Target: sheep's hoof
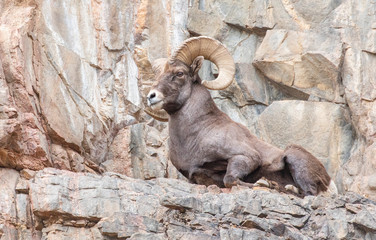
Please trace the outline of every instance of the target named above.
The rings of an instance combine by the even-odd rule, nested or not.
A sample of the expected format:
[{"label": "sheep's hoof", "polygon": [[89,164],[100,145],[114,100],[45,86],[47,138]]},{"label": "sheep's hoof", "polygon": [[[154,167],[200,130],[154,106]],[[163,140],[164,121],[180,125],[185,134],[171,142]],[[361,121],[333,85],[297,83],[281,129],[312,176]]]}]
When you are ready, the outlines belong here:
[{"label": "sheep's hoof", "polygon": [[298,188],[292,185],[289,184],[285,186],[285,190],[290,191],[297,194],[300,194],[300,192]]},{"label": "sheep's hoof", "polygon": [[232,176],[225,176],[223,182],[224,180],[224,184],[226,188],[233,188],[231,187],[235,186],[239,185],[239,179],[235,178]]},{"label": "sheep's hoof", "polygon": [[253,185],[257,187],[262,187],[271,188],[271,183],[267,180],[263,178],[260,179]]},{"label": "sheep's hoof", "polygon": [[234,186],[242,186],[246,187],[253,188],[254,184],[249,183],[245,182],[242,181],[238,179],[231,176],[225,176],[224,180],[224,184],[226,188],[232,188]]}]

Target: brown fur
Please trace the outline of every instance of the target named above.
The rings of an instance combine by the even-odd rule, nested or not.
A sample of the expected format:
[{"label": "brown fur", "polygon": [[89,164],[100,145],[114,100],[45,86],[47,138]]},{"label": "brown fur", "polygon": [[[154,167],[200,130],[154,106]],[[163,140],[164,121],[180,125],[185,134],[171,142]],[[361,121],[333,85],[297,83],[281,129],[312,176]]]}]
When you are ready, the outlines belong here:
[{"label": "brown fur", "polygon": [[[160,71],[155,85],[149,94],[148,99],[152,105],[159,100],[156,96],[163,96],[163,103],[162,108],[166,110],[170,116],[169,123],[169,137],[170,158],[175,167],[187,177],[193,183],[208,185],[215,184],[221,187],[229,187],[241,183],[240,180],[253,183],[261,177],[265,177],[281,185],[292,184],[301,188],[305,195],[311,194],[315,195],[327,189],[330,179],[323,166],[317,159],[301,147],[291,146],[284,151],[263,141],[252,135],[246,127],[233,121],[224,113],[218,109],[206,88],[201,85],[201,81],[198,75],[198,70],[201,66],[203,58],[198,56],[192,65],[188,66],[178,60],[172,63],[166,62],[165,66],[159,67]],[[179,72],[184,73],[181,77]]]},{"label": "brown fur", "polygon": [[286,148],[284,152],[283,158],[287,165],[287,166],[291,173],[295,182],[296,182],[300,189],[302,189],[305,195],[316,195],[321,192],[325,192],[327,190],[330,183],[331,179],[322,163],[315,157],[301,146],[291,145]]}]

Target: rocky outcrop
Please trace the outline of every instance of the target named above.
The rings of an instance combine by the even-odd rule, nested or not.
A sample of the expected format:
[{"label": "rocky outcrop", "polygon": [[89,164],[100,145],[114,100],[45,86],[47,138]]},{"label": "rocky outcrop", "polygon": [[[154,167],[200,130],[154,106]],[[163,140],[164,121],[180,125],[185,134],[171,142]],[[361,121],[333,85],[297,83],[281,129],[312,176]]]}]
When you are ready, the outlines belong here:
[{"label": "rocky outcrop", "polygon": [[[371,199],[376,199],[376,114],[375,67],[376,62],[375,3],[370,0],[293,1],[289,0],[206,0],[70,1],[28,0],[20,1],[2,0],[0,4],[0,239],[51,239],[172,238],[200,238],[247,239],[251,237],[305,239],[309,237],[328,239],[374,238],[374,203],[346,191],[355,192]],[[255,135],[281,148],[292,143],[302,145],[322,161],[343,195],[336,198],[306,198],[302,200],[271,192],[236,189],[229,193],[217,188],[189,185],[169,161],[167,143],[168,135],[167,124],[152,119],[144,113],[144,98],[155,78],[150,65],[155,59],[168,56],[185,38],[199,35],[214,37],[224,43],[234,57],[236,68],[235,82],[226,90],[211,92],[216,104],[233,119],[247,126]],[[209,80],[217,74],[216,66],[206,62],[200,74]],[[68,171],[43,170],[51,167]],[[277,203],[282,210],[272,208]]]},{"label": "rocky outcrop", "polygon": [[[317,2],[276,0],[270,1],[179,1],[133,1],[117,3],[103,1],[53,2],[42,0],[30,0],[17,3],[8,0],[1,3],[0,80],[1,91],[0,114],[0,166],[19,170],[24,169],[40,170],[48,166],[79,172],[98,172],[114,171],[133,177],[147,179],[162,177],[182,178],[168,160],[166,124],[152,120],[143,112],[144,98],[154,78],[150,63],[158,58],[168,56],[179,43],[190,35],[207,35],[221,40],[231,51],[236,63],[236,82],[225,90],[212,92],[218,106],[235,120],[244,124],[254,133],[265,140],[281,147],[291,143],[299,144],[313,152],[325,164],[342,191],[351,190],[374,197],[375,174],[372,157],[375,152],[373,114],[374,102],[372,65],[375,51],[372,20],[368,12],[376,6],[365,0],[358,4],[353,1],[321,1]],[[216,74],[216,67],[206,63],[202,73],[207,79]],[[284,128],[278,128],[277,120],[283,121]],[[281,112],[280,103],[286,110]]]},{"label": "rocky outcrop", "polygon": [[[1,5],[1,30],[0,53],[1,57],[0,78],[1,94],[0,113],[0,167],[39,170],[49,166],[78,172],[85,171],[93,172],[114,171],[132,176],[147,178],[166,176],[157,172],[167,172],[167,164],[154,167],[160,163],[154,157],[150,163],[140,168],[130,148],[131,142],[143,141],[143,133],[131,134],[131,125],[140,121],[145,125],[145,115],[141,114],[143,104],[141,100],[141,75],[143,84],[147,85],[147,72],[150,76],[150,59],[143,54],[150,49],[154,50],[153,43],[142,47],[146,32],[154,37],[162,31],[149,32],[149,24],[154,24],[154,16],[165,18],[169,9],[162,10],[159,5],[151,8],[148,2],[124,2],[120,5],[107,2],[85,1],[80,3],[68,1],[59,2],[37,1],[10,2],[5,0]],[[170,41],[162,39],[168,47]],[[166,54],[162,49],[157,54]],[[159,27],[167,30],[168,25]],[[136,128],[142,131],[146,127]],[[175,24],[180,22],[178,16]]]},{"label": "rocky outcrop", "polygon": [[260,188],[252,190],[245,188],[221,189],[215,186],[208,187],[190,184],[180,180],[161,178],[145,181],[114,173],[106,173],[100,176],[88,173],[75,173],[50,168],[38,172],[30,180],[24,172],[20,174],[13,170],[2,170],[1,181],[7,180],[5,185],[8,192],[0,191],[1,207],[6,207],[15,213],[1,211],[0,219],[6,223],[0,224],[0,239],[68,239],[222,239],[373,239],[376,235],[376,203],[352,192],[335,197],[307,197],[302,199]]},{"label": "rocky outcrop", "polygon": [[343,94],[343,88],[340,84],[340,69],[343,58],[343,53],[342,44],[339,34],[318,33],[306,31],[301,32],[280,29],[276,30],[268,30],[253,60],[253,64],[267,77],[271,80],[279,84],[286,86],[286,89],[292,89],[290,93],[294,96],[294,92],[302,92],[302,95],[313,98],[321,98],[327,101],[340,103],[345,101],[341,97]]}]

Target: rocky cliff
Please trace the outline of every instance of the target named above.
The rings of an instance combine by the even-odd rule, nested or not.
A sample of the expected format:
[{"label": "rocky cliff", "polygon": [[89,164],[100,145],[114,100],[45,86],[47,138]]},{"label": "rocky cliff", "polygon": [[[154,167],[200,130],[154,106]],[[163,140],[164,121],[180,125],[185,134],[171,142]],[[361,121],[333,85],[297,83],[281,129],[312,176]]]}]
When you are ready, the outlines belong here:
[{"label": "rocky cliff", "polygon": [[[375,233],[374,203],[359,196],[376,199],[376,71],[376,2],[372,0],[293,1],[289,0],[157,0],[118,1],[92,0],[79,1],[21,0],[2,0],[0,5],[0,239],[64,239],[169,238],[173,239],[210,238],[232,239],[251,236],[299,239],[311,238],[373,238]],[[343,195],[330,199],[315,198],[297,199],[274,193],[238,189],[228,193],[220,189],[189,185],[168,160],[166,124],[153,120],[143,112],[145,96],[153,81],[151,62],[158,58],[168,56],[186,37],[199,35],[214,37],[226,45],[234,57],[236,68],[235,82],[226,90],[211,92],[216,104],[233,119],[245,125],[260,138],[282,148],[291,143],[302,145],[322,161]],[[216,67],[207,62],[201,74],[209,79],[216,73]],[[273,205],[287,206],[285,210],[273,209]]]},{"label": "rocky cliff", "polygon": [[0,205],[1,209],[0,230],[0,239],[89,239],[203,239],[221,239],[226,240],[245,239],[376,239],[376,203],[351,192],[335,197],[306,197],[302,199],[266,189],[252,189],[235,187],[230,190],[211,186],[194,185],[180,180],[164,178],[149,180],[134,179],[120,174],[107,172],[101,175],[86,173],[77,173],[49,168],[39,171],[23,170],[19,173],[11,169],[0,169],[0,181],[7,184],[0,185]]}]

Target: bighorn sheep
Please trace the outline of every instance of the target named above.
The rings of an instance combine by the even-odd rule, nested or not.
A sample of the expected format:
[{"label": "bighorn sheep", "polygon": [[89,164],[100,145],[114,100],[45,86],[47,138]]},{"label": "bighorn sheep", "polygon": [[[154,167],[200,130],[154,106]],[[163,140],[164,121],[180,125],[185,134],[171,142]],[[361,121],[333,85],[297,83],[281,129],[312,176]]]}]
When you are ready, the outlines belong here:
[{"label": "bighorn sheep", "polygon": [[[207,88],[216,90],[228,87],[234,79],[235,65],[231,55],[225,47],[217,40],[206,37],[195,37],[187,40],[180,46],[170,59],[159,59],[152,65],[157,75],[157,79],[147,97],[148,105],[152,108],[147,112],[156,119],[169,122],[169,147],[170,159],[176,168],[193,183],[208,185],[214,184],[223,187],[231,187],[239,184],[250,185],[262,177],[276,182],[282,186],[291,185],[298,187],[303,195],[316,195],[321,192],[327,191],[329,187],[336,192],[336,188],[321,162],[301,147],[294,145],[287,147],[284,151],[263,141],[252,135],[246,127],[233,121],[224,113],[217,108]],[[219,75],[215,80],[211,81],[200,80],[198,72],[203,63],[204,58],[213,62],[218,67]],[[164,115],[160,110],[164,110],[168,113]]]}]

